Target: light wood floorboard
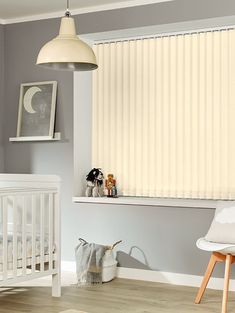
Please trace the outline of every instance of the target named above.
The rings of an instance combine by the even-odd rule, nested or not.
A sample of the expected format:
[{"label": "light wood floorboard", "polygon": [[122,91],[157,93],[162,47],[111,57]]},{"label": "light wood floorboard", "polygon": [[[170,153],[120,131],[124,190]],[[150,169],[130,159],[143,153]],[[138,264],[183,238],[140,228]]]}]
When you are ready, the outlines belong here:
[{"label": "light wood floorboard", "polygon": [[[24,287],[9,288],[0,292],[0,312],[11,313],[31,312],[38,313],[58,313],[70,309],[84,311],[90,313],[200,313],[221,313],[222,291],[207,290],[203,299],[200,305],[194,304],[194,299],[197,292],[197,288],[186,287],[164,284],[130,280],[116,279],[113,282],[89,288],[65,287],[62,290],[62,297],[58,299],[51,297],[51,288],[45,287],[32,287],[28,288]],[[229,313],[235,313],[235,293],[229,293]]]}]

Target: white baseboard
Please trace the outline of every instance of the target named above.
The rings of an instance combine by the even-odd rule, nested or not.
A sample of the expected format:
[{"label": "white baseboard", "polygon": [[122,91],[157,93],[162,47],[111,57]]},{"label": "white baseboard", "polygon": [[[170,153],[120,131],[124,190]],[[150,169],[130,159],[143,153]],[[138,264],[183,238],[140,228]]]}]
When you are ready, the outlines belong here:
[{"label": "white baseboard", "polygon": [[[146,270],[128,268],[124,268],[120,267],[118,270],[117,276],[120,278],[149,281],[155,282],[166,283],[175,285],[179,285],[195,287],[199,287],[202,281],[203,277],[201,276],[193,275],[178,273],[165,272]],[[223,285],[224,281],[223,278],[218,278],[212,277],[208,284],[208,288],[213,289],[219,290],[223,290]],[[233,278],[230,282],[230,290],[235,292],[235,281]]]},{"label": "white baseboard", "polygon": [[[201,283],[203,277],[201,276],[193,275],[178,273],[164,272],[147,270],[128,268],[119,267],[117,273],[117,277],[121,278],[137,280],[141,280],[155,282],[166,283],[175,285],[179,285],[195,287],[199,287]],[[74,272],[74,277],[76,270],[76,266],[75,262],[70,262],[62,261],[62,272],[65,280],[69,284],[69,276],[72,277],[71,272]],[[209,282],[208,287],[209,289],[223,290],[223,278],[216,278],[212,277]],[[230,290],[235,292],[235,280],[230,280]],[[72,282],[74,284],[74,278]]]},{"label": "white baseboard", "polygon": [[[194,287],[199,287],[201,283],[203,276],[192,275],[177,273],[165,272],[146,270],[119,267],[117,273],[117,277],[121,278],[147,281],[165,283],[176,285],[180,285]],[[68,286],[76,284],[76,266],[75,262],[62,261],[62,286]],[[17,286],[51,286],[51,276],[47,276],[42,278],[17,284]],[[209,282],[208,287],[209,289],[223,290],[223,278],[216,278],[212,277]],[[235,280],[230,280],[230,290],[235,292]]]}]

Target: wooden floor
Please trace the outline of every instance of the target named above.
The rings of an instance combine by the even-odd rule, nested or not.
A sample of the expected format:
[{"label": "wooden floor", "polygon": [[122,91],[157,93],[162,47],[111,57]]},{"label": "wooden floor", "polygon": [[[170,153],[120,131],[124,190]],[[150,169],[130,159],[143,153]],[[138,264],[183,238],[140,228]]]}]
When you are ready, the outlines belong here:
[{"label": "wooden floor", "polygon": [[[196,312],[209,313],[220,313],[222,292],[210,290],[206,291],[205,297],[200,305],[193,304],[197,289],[189,287],[185,287],[163,284],[130,280],[116,279],[115,281],[99,286],[89,288],[65,287],[61,290],[63,294],[61,298],[57,299],[51,297],[51,289],[47,287],[32,287],[28,288],[24,287],[12,288],[0,292],[0,312],[12,313],[21,312],[50,313],[58,313],[70,309],[84,311],[90,313],[174,313],[187,313]],[[229,313],[235,313],[235,293],[230,293]]]}]

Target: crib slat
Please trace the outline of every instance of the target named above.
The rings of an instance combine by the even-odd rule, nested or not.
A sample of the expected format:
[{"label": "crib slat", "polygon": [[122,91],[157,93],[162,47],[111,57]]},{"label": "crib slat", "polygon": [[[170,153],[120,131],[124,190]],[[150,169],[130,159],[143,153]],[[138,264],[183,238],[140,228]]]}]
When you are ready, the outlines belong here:
[{"label": "crib slat", "polygon": [[26,198],[27,197],[23,196],[23,200],[22,215],[22,275],[25,276],[26,274],[26,263],[27,259],[26,236]]},{"label": "crib slat", "polygon": [[40,270],[41,272],[44,271],[44,194],[41,194],[40,197]]},{"label": "crib slat", "polygon": [[8,277],[8,229],[7,225],[8,221],[7,210],[7,198],[5,197],[3,197],[2,205],[3,223],[3,280],[6,280]]},{"label": "crib slat", "polygon": [[13,196],[13,276],[14,278],[17,277],[17,197],[15,196]]},{"label": "crib slat", "polygon": [[33,274],[35,271],[35,257],[36,251],[35,253],[36,241],[36,202],[35,195],[33,195],[31,196],[32,208],[32,240],[32,262],[31,266],[32,272]]},{"label": "crib slat", "polygon": [[49,197],[49,230],[48,234],[49,238],[48,237],[49,243],[49,270],[51,270],[53,266],[52,267],[53,263],[53,196],[50,192]]},{"label": "crib slat", "polygon": [[61,264],[60,259],[61,261],[61,256],[60,243],[61,239],[60,222],[61,224],[60,215],[60,208],[59,189],[58,192],[54,194],[54,200],[53,204],[54,210],[54,237],[55,251],[55,255],[54,268],[56,269],[57,273],[53,275],[52,276],[52,296],[59,297],[60,297],[61,293]]}]

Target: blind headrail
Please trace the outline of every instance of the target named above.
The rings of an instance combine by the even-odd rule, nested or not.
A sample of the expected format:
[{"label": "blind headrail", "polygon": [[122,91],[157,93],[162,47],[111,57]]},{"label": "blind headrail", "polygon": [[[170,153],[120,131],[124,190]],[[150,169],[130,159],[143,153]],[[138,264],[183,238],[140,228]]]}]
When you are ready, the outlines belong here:
[{"label": "blind headrail", "polygon": [[235,29],[235,25],[233,26],[228,26],[208,28],[198,29],[187,30],[170,32],[164,32],[152,35],[134,36],[119,38],[107,39],[97,40],[92,44],[95,45],[106,44],[122,42],[135,41],[147,39],[153,39],[167,37],[178,36],[183,35],[181,36],[187,35],[198,34],[210,32],[215,32],[226,31]]}]

